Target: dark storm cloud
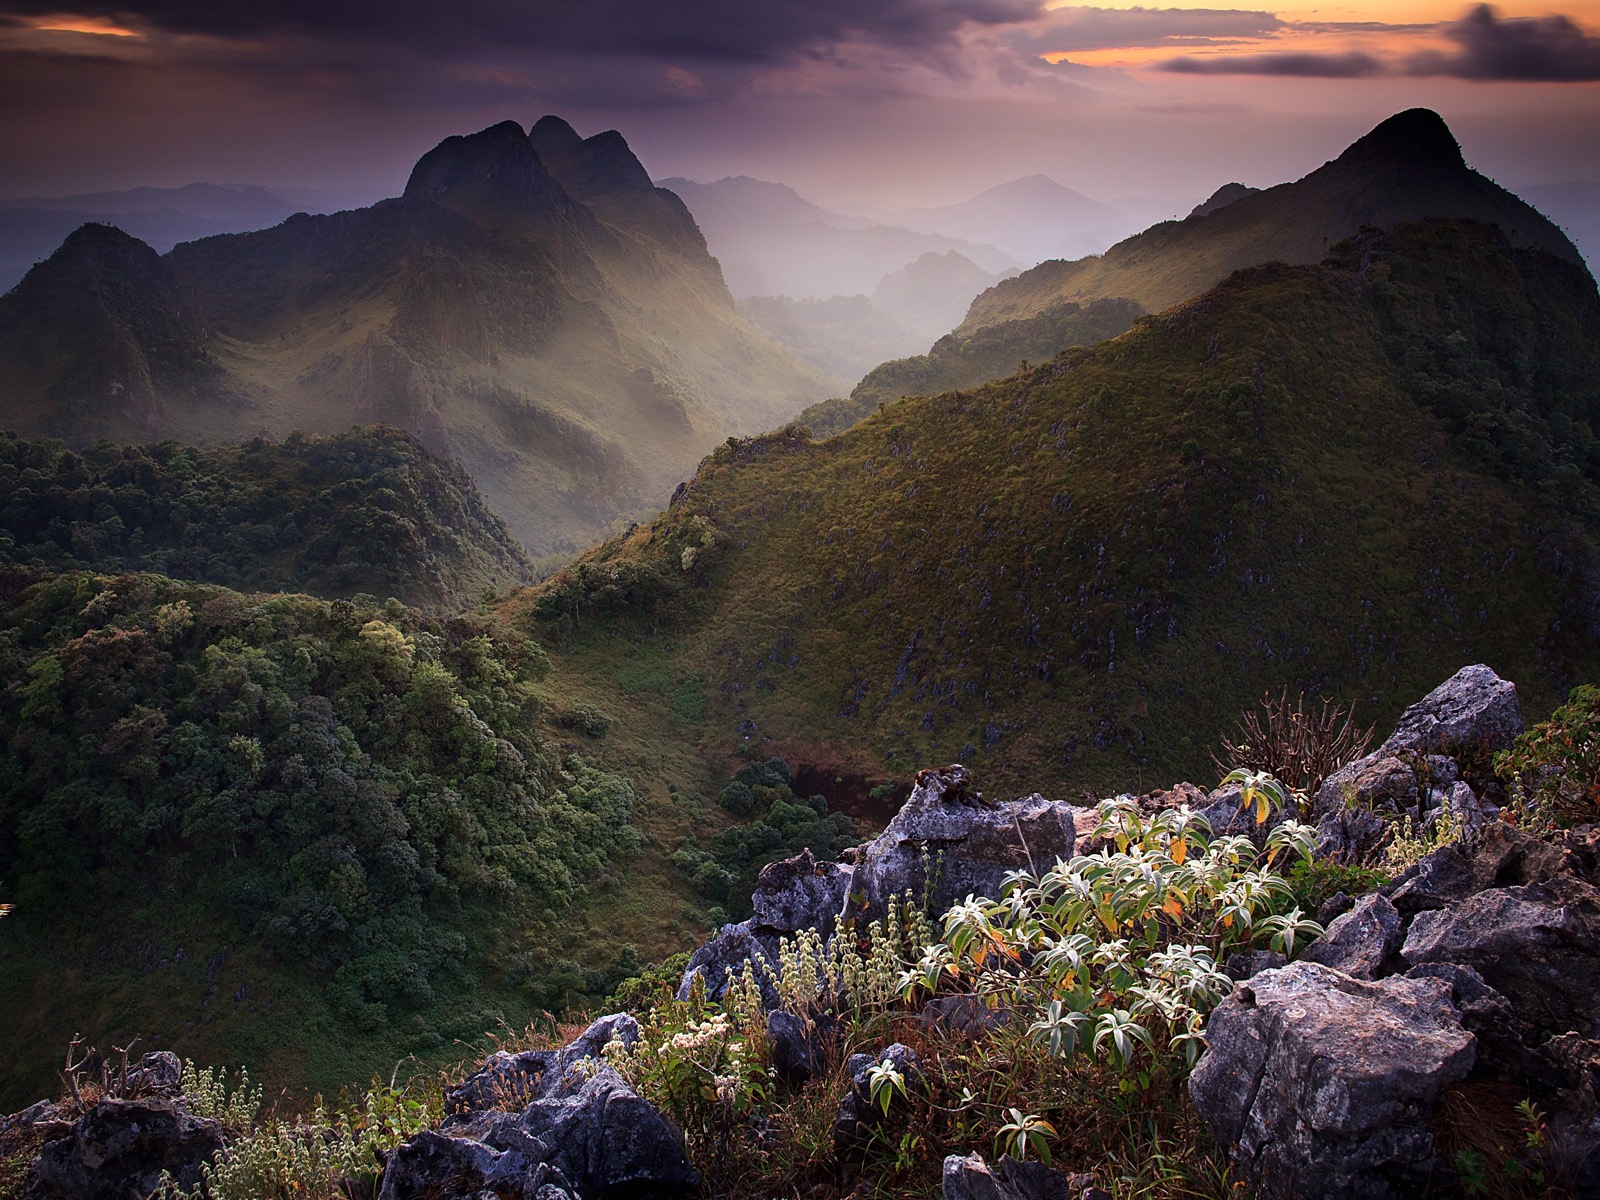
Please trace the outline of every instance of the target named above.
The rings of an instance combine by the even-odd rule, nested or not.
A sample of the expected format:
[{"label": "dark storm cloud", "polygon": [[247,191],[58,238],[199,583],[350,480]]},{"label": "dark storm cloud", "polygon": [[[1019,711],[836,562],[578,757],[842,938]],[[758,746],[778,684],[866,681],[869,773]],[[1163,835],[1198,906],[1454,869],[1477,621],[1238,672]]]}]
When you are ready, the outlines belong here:
[{"label": "dark storm cloud", "polygon": [[1445,27],[1448,36],[1461,49],[1453,55],[1430,50],[1413,56],[1407,61],[1408,72],[1418,75],[1443,75],[1476,80],[1575,82],[1600,80],[1600,37],[1591,36],[1567,16],[1557,15],[1539,18],[1501,18],[1489,4],[1481,4],[1460,20]]},{"label": "dark storm cloud", "polygon": [[[421,54],[492,48],[554,54],[573,52],[624,53],[750,63],[779,62],[799,53],[850,39],[911,48],[939,43],[967,24],[1004,25],[1038,16],[1042,0],[693,0],[463,0],[447,5],[431,0],[260,0],[249,3],[222,3],[215,0],[86,0],[70,4],[71,12],[169,32],[242,39],[287,35],[406,46]],[[52,16],[62,12],[62,0],[0,0],[0,13],[16,17]]]},{"label": "dark storm cloud", "polygon": [[1221,75],[1231,74],[1319,78],[1361,78],[1385,73],[1383,65],[1373,57],[1362,53],[1330,54],[1298,53],[1270,53],[1243,55],[1222,55],[1204,58],[1182,56],[1160,63],[1160,70],[1184,74]]}]

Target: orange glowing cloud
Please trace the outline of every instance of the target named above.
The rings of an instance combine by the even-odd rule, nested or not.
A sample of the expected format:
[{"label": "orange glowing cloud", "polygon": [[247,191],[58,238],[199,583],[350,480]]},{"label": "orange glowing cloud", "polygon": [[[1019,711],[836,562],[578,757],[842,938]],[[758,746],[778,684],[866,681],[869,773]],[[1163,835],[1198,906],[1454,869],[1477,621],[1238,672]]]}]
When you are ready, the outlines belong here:
[{"label": "orange glowing cloud", "polygon": [[142,36],[139,32],[123,27],[105,18],[60,14],[47,17],[35,18],[28,23],[30,28],[43,32],[61,32],[123,38],[137,38]]}]

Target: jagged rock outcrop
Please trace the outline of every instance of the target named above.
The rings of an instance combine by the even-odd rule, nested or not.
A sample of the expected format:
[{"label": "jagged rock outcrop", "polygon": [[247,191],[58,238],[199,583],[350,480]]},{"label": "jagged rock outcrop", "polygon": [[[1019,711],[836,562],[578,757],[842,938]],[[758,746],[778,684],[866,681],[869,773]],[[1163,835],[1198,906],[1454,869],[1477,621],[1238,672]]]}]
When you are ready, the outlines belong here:
[{"label": "jagged rock outcrop", "polygon": [[959,764],[921,772],[910,797],[876,840],[853,849],[851,864],[817,863],[809,850],[763,868],[752,896],[753,918],[737,925],[727,925],[692,955],[677,994],[686,999],[696,978],[703,979],[707,996],[720,997],[749,962],[770,1008],[778,1002],[773,982],[780,939],[810,928],[827,938],[841,917],[865,922],[884,918],[890,901],[903,895],[937,913],[970,895],[999,896],[1005,874],[1018,869],[1043,872],[1074,853],[1080,833],[1074,807],[1033,795],[1013,801],[989,802],[971,788],[971,772]]},{"label": "jagged rock outcrop", "polygon": [[1209,1047],[1190,1078],[1189,1091],[1196,1107],[1262,1197],[1325,1197],[1329,1200],[1379,1200],[1395,1188],[1416,1187],[1426,1180],[1434,1163],[1434,1140],[1424,1121],[1443,1088],[1466,1078],[1476,1058],[1476,1038],[1464,1029],[1445,980],[1393,978],[1368,983],[1314,963],[1300,962],[1253,977],[1213,1011],[1207,1029]]},{"label": "jagged rock outcrop", "polygon": [[1419,820],[1445,804],[1456,820],[1478,828],[1499,809],[1459,780],[1459,769],[1448,753],[1470,746],[1489,752],[1508,748],[1524,727],[1515,686],[1481,663],[1465,667],[1405,711],[1394,733],[1376,750],[1334,771],[1315,792],[1312,814],[1318,825],[1318,854],[1355,860],[1369,855],[1388,830],[1381,814],[1410,814]]},{"label": "jagged rock outcrop", "polygon": [[1472,968],[1485,982],[1510,1000],[1520,1022],[1533,1030],[1571,1031],[1587,1038],[1600,1037],[1600,890],[1569,875],[1540,884],[1484,890],[1448,907],[1418,914],[1407,931],[1401,953],[1407,964],[1450,963]]},{"label": "jagged rock outcrop", "polygon": [[1400,949],[1404,934],[1401,916],[1386,897],[1375,893],[1361,898],[1350,911],[1342,915],[1327,927],[1325,935],[1307,949],[1301,959],[1337,969],[1357,979],[1369,981],[1394,972],[1396,956]]},{"label": "jagged rock outcrop", "polygon": [[[1591,827],[1539,838],[1505,823],[1462,777],[1462,762],[1436,751],[1506,747],[1523,726],[1513,686],[1479,665],[1465,669],[1408,711],[1380,750],[1336,773],[1317,796],[1323,852],[1358,858],[1374,849],[1402,812],[1431,823],[1444,810],[1453,815],[1458,840],[1441,847],[1336,918],[1296,965],[1245,974],[1258,964],[1228,963],[1233,978],[1248,978],[1210,1018],[1207,1049],[1190,1081],[1191,1098],[1261,1200],[1358,1200],[1404,1194],[1450,1179],[1455,1168],[1432,1136],[1452,1129],[1434,1110],[1442,1089],[1464,1081],[1494,1094],[1529,1096],[1548,1116],[1548,1143],[1528,1160],[1551,1181],[1593,1195],[1600,1185],[1600,834]],[[1330,836],[1353,828],[1366,840]]]},{"label": "jagged rock outcrop", "polygon": [[920,772],[911,796],[879,837],[859,850],[851,886],[856,915],[869,920],[883,918],[891,899],[905,895],[939,913],[970,895],[999,897],[1005,874],[1022,868],[1040,874],[1073,854],[1080,832],[1073,806],[1034,794],[1014,801],[989,802],[972,788],[970,771],[958,764]]},{"label": "jagged rock outcrop", "polygon": [[75,1097],[56,1102],[42,1101],[8,1117],[0,1117],[0,1159],[38,1147],[21,1178],[19,1195],[27,1200],[146,1200],[168,1175],[183,1188],[192,1188],[201,1180],[201,1168],[223,1148],[226,1131],[220,1121],[194,1115],[181,1092],[181,1062],[168,1051],[147,1053],[135,1063],[114,1068],[92,1052],[79,1071],[100,1069],[98,1098],[82,1105]]},{"label": "jagged rock outcrop", "polygon": [[697,1191],[700,1179],[686,1157],[678,1133],[601,1056],[613,1038],[629,1044],[638,1036],[637,1023],[625,1014],[612,1014],[594,1022],[576,1039],[558,1051],[493,1056],[479,1071],[445,1095],[452,1112],[438,1127],[409,1139],[389,1156],[378,1200],[400,1200],[419,1195],[472,1197],[487,1190],[506,1200],[554,1200],[567,1194],[585,1200],[623,1195],[690,1196]]}]

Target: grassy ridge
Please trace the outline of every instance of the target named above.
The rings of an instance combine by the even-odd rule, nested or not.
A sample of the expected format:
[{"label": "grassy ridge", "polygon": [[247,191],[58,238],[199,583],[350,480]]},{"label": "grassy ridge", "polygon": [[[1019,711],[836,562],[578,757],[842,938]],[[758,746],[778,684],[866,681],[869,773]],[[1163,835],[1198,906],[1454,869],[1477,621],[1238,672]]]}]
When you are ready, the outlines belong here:
[{"label": "grassy ridge", "polygon": [[1207,776],[1209,749],[1245,705],[1280,685],[1352,698],[1380,724],[1466,661],[1483,660],[1517,682],[1536,713],[1597,666],[1587,614],[1592,598],[1596,325],[1594,282],[1581,269],[1466,222],[1368,234],[1321,267],[1258,267],[1114,340],[968,392],[910,398],[821,445],[796,431],[721,447],[657,523],[604,545],[513,605],[567,651],[574,670],[623,652],[674,680],[693,680],[708,699],[698,732],[710,747],[828,746],[866,771],[891,773],[954,758],[975,762],[988,784],[1068,791]]}]

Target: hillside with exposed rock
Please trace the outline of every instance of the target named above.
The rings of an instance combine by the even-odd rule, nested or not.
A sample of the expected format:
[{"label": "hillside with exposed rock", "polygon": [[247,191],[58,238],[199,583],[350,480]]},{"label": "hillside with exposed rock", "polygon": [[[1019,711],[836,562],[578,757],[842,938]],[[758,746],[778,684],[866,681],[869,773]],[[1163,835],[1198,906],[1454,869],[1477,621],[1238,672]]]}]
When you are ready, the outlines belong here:
[{"label": "hillside with exposed rock", "polygon": [[[1383,744],[1301,791],[1246,770],[1209,792],[1190,783],[1093,802],[986,796],[964,765],[925,770],[883,834],[824,862],[807,850],[761,871],[746,922],[724,925],[675,973],[665,967],[626,982],[609,1012],[554,1034],[531,1027],[437,1079],[379,1082],[329,1115],[320,1103],[297,1125],[260,1114],[261,1093],[164,1050],[115,1061],[74,1043],[59,1094],[0,1120],[0,1189],[18,1198],[149,1193],[168,1179],[188,1196],[355,1190],[378,1197],[495,1195],[520,1200],[597,1200],[626,1193],[658,1197],[883,1194],[961,1200],[1107,1199],[1109,1186],[1138,1185],[1150,1195],[1325,1200],[1405,1195],[1586,1197],[1599,1179],[1595,978],[1600,969],[1600,857],[1591,798],[1571,801],[1587,771],[1569,736],[1599,716],[1600,689],[1582,687],[1548,722],[1526,729],[1517,687],[1481,663],[1464,667],[1408,708]],[[309,1138],[326,1154],[292,1153]]]},{"label": "hillside with exposed rock", "polygon": [[1594,641],[1595,547],[1600,306],[1588,272],[1543,250],[1512,247],[1497,230],[1468,222],[1441,222],[1362,234],[1317,266],[1252,268],[1100,347],[1079,349],[971,391],[908,398],[821,444],[796,429],[720,448],[654,523],[603,545],[514,604],[581,670],[625,648],[642,669],[698,684],[708,699],[696,733],[714,746],[833,747],[871,777],[956,758],[1003,782],[1048,788],[1119,787],[1135,776],[1197,774],[1232,715],[1270,686],[1357,699],[1369,717],[1392,716],[1395,697],[1419,690],[1441,656],[1480,658],[1518,676],[1529,699],[1544,706],[1599,666]]}]

